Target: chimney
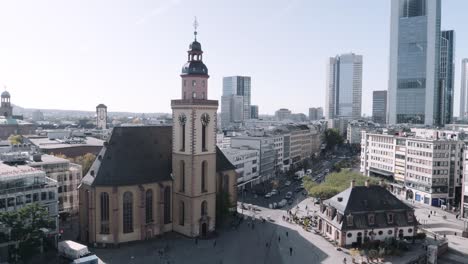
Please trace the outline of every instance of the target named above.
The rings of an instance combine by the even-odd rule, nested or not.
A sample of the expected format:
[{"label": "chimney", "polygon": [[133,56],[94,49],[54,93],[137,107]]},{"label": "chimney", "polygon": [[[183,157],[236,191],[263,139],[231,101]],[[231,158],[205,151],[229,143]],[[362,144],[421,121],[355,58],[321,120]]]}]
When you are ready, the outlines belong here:
[{"label": "chimney", "polygon": [[351,182],[350,187],[353,188],[355,187],[355,182],[354,178]]},{"label": "chimney", "polygon": [[384,180],[382,179],[379,180],[379,185],[382,187],[384,187],[385,183],[384,185]]},{"label": "chimney", "polygon": [[370,180],[367,179],[365,182],[365,186],[368,187],[370,186]]}]

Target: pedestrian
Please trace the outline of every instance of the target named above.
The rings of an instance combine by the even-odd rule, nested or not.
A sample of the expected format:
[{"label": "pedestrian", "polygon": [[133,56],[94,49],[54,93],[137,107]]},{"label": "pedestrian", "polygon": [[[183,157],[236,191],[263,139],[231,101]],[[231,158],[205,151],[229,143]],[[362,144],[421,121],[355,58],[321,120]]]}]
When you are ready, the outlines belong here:
[{"label": "pedestrian", "polygon": [[457,236],[457,232],[454,232],[454,236]]},{"label": "pedestrian", "polygon": [[308,206],[306,204],[305,210],[308,210]]},{"label": "pedestrian", "polygon": [[216,238],[213,243],[213,247],[216,247]]},{"label": "pedestrian", "polygon": [[345,257],[343,260],[343,264],[346,264],[347,263],[347,259]]},{"label": "pedestrian", "polygon": [[290,252],[290,256],[292,256],[292,254],[293,250],[291,246],[289,249]]},{"label": "pedestrian", "polygon": [[280,242],[281,238],[282,237],[278,236],[278,242]]},{"label": "pedestrian", "polygon": [[429,213],[428,217],[429,219],[431,215]]},{"label": "pedestrian", "polygon": [[286,235],[288,238],[288,231],[286,231]]}]

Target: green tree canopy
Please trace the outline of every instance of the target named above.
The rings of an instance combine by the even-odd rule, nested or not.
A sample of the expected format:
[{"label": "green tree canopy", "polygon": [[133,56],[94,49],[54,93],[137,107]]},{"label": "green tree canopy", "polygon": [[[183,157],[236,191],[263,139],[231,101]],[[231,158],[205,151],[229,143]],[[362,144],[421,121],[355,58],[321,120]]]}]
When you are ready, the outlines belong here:
[{"label": "green tree canopy", "polygon": [[323,134],[322,136],[322,140],[326,143],[326,149],[329,150],[333,149],[336,146],[343,144],[344,140],[337,129],[326,129]]},{"label": "green tree canopy", "polygon": [[22,142],[22,136],[20,135],[10,135],[8,139],[9,140],[11,144],[15,145],[16,144],[21,144]]},{"label": "green tree canopy", "polygon": [[337,173],[332,173],[326,177],[324,182],[319,185],[314,182],[311,184],[309,183],[310,179],[304,180],[304,188],[308,191],[309,195],[315,197],[323,199],[328,199],[337,194],[343,191],[349,187],[352,180],[356,180],[355,181],[356,186],[360,185],[364,185],[366,180],[370,180],[370,184],[378,184],[380,179],[373,177],[367,177],[355,172],[353,172],[348,169],[344,169]]},{"label": "green tree canopy", "polygon": [[31,258],[34,254],[38,253],[39,247],[41,244],[41,240],[47,235],[40,229],[45,228],[55,228],[55,223],[50,217],[46,209],[37,203],[33,203],[14,211],[0,212],[0,224],[4,226],[4,230],[9,230],[10,234],[9,241],[16,241],[20,244],[17,250],[12,253],[18,255],[20,259],[25,260]]}]

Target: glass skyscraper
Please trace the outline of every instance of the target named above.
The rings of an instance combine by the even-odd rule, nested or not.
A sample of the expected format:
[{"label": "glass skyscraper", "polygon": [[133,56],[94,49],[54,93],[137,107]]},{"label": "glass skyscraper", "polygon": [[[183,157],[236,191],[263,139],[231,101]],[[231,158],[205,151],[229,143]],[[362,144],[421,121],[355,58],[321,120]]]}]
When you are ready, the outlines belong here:
[{"label": "glass skyscraper", "polygon": [[433,125],[439,125],[442,121],[441,110],[442,106],[441,102],[440,75],[439,71],[441,34],[441,0],[393,0],[391,4],[390,57],[387,119],[389,124],[406,123]]},{"label": "glass skyscraper", "polygon": [[[223,91],[221,103],[221,117],[222,121],[221,123],[223,128],[227,127],[233,123],[242,123],[243,121],[251,118],[251,77],[245,76],[232,76],[228,77],[223,77]],[[240,118],[238,118],[238,111],[242,112]],[[239,100],[242,100],[242,104],[239,106]],[[236,113],[231,112],[235,111]]]},{"label": "glass skyscraper", "polygon": [[361,118],[362,86],[362,56],[351,53],[336,56],[336,57],[329,58],[326,91],[325,115],[327,119],[342,118]]},{"label": "glass skyscraper", "polygon": [[440,125],[450,124],[453,120],[454,89],[454,70],[455,66],[454,59],[454,51],[455,33],[452,29],[448,31],[442,31],[441,34],[440,50],[439,81],[439,90],[440,104],[439,119],[438,121]]}]

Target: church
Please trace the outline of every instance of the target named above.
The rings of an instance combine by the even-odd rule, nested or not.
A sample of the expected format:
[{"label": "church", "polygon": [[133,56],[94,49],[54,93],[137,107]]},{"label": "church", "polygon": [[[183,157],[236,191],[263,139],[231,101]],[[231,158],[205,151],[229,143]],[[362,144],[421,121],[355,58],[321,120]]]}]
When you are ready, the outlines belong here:
[{"label": "church", "polygon": [[189,46],[187,63],[183,66],[181,75],[181,99],[171,101],[173,126],[147,126],[115,127],[93,165],[83,179],[79,188],[79,224],[81,241],[99,246],[113,245],[133,241],[149,239],[165,233],[174,231],[189,237],[206,237],[216,230],[217,197],[229,197],[228,207],[236,208],[237,194],[236,186],[237,176],[234,167],[216,146],[216,133],[218,100],[208,100],[208,69],[202,60],[203,52],[195,31],[195,39]]}]

